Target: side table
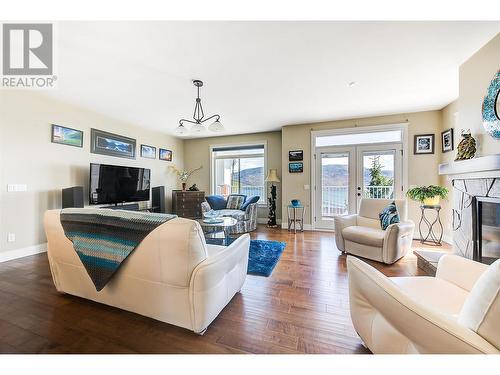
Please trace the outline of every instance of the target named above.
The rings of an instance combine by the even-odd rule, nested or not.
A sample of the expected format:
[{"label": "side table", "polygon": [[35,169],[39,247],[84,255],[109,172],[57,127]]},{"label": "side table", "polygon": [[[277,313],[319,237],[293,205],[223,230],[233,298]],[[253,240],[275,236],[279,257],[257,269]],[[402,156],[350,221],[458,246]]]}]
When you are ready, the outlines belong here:
[{"label": "side table", "polygon": [[[420,205],[421,213],[421,218],[419,224],[420,242],[423,244],[427,242],[433,244],[440,247],[443,235],[443,226],[440,219],[440,213],[441,205]],[[426,216],[426,210],[430,210],[435,211],[435,219],[431,222]],[[439,227],[439,238],[434,231],[434,226]]]},{"label": "side table", "polygon": [[303,231],[305,208],[304,206],[299,206],[289,205],[287,206],[288,222],[288,230],[291,231],[292,223],[293,225],[293,230],[295,234],[297,231],[297,223],[300,223],[300,231],[303,232]]}]

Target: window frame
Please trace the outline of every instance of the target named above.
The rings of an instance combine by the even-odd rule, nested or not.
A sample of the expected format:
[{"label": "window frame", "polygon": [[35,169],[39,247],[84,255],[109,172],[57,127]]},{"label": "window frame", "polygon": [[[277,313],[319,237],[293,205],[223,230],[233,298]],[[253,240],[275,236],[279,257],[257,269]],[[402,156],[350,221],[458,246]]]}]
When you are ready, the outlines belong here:
[{"label": "window frame", "polygon": [[[220,159],[214,157],[214,149],[220,148],[243,147],[250,147],[254,146],[259,147],[263,147],[264,151],[264,177],[264,191],[263,202],[258,202],[259,207],[267,207],[268,193],[267,184],[265,181],[267,174],[268,169],[267,150],[267,140],[260,140],[262,141],[240,142],[236,143],[214,144],[209,145],[210,171],[210,194],[216,194],[215,185],[215,164],[217,159]],[[243,156],[251,156],[255,157],[255,155],[250,154],[246,155],[240,155]],[[219,158],[224,160],[224,157]],[[232,157],[226,157],[229,158],[234,158]]]}]

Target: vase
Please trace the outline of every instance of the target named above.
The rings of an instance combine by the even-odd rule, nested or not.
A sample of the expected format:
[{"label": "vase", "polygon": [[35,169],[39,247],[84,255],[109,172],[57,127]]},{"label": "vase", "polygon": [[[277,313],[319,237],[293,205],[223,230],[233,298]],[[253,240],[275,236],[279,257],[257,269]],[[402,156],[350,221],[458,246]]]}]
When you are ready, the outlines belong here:
[{"label": "vase", "polygon": [[187,184],[185,183],[187,182],[182,182],[182,191],[186,191]]},{"label": "vase", "polygon": [[423,204],[426,205],[431,206],[435,206],[439,205],[440,199],[440,197],[439,196],[435,196],[431,198],[426,198],[423,200]]}]

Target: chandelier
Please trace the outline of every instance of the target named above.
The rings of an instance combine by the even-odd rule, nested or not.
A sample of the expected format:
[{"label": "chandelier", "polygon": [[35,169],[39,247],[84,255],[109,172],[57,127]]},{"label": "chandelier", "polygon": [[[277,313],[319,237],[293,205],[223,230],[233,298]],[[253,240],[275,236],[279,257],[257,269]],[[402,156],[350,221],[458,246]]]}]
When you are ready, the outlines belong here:
[{"label": "chandelier", "polygon": [[203,82],[200,80],[193,80],[193,84],[197,87],[197,99],[196,97],[194,112],[193,117],[194,121],[186,119],[182,119],[179,121],[179,125],[176,129],[176,133],[182,135],[188,133],[189,131],[184,125],[184,123],[189,123],[194,124],[191,128],[191,132],[198,133],[202,132],[206,129],[203,124],[210,120],[215,119],[215,121],[208,126],[208,130],[215,132],[220,132],[224,130],[224,128],[220,121],[220,116],[217,114],[211,116],[207,118],[203,118],[205,117],[200,97],[200,89],[203,85]]}]

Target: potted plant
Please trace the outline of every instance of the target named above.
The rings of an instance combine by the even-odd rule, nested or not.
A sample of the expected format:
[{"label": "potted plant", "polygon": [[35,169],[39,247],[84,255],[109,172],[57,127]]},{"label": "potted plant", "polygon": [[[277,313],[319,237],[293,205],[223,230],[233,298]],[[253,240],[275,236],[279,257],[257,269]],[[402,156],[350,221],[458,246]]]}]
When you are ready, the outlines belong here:
[{"label": "potted plant", "polygon": [[175,173],[177,174],[182,184],[182,190],[186,192],[186,183],[190,176],[195,172],[201,169],[202,167],[197,168],[190,171],[186,170],[181,170],[173,166],[168,167]]},{"label": "potted plant", "polygon": [[439,205],[440,198],[445,199],[448,193],[448,189],[440,186],[431,185],[429,186],[416,187],[409,190],[406,195],[411,199],[422,203],[425,205]]}]

